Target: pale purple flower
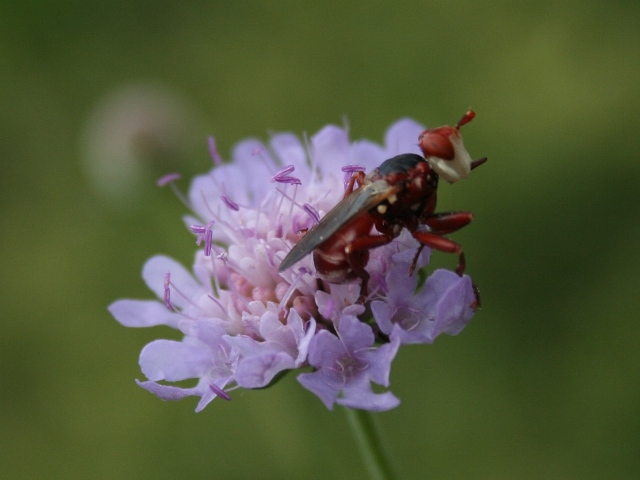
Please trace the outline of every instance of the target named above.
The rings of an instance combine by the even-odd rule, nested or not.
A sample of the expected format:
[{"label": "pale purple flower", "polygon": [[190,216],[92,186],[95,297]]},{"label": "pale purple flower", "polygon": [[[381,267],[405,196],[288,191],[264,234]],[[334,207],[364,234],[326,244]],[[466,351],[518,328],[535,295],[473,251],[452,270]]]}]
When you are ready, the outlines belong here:
[{"label": "pale purple flower", "polygon": [[[388,389],[391,363],[401,343],[430,342],[441,332],[457,333],[471,317],[470,279],[435,272],[416,293],[417,275],[409,277],[409,268],[419,245],[406,231],[387,245],[371,251],[367,269],[371,276],[366,304],[361,304],[359,282],[336,286],[318,280],[311,254],[284,272],[277,270],[283,258],[306,230],[310,228],[344,197],[344,173],[373,170],[384,160],[401,153],[419,153],[417,140],[424,127],[410,120],[401,120],[388,129],[383,146],[368,141],[350,142],[346,130],[332,125],[324,128],[305,143],[291,133],[274,134],[267,145],[251,138],[235,146],[230,163],[221,162],[212,137],[209,143],[214,169],[192,180],[187,202],[193,213],[183,218],[186,225],[196,236],[197,249],[191,272],[169,257],[153,256],[144,266],[142,276],[158,300],[117,300],[108,309],[121,324],[132,327],[167,326],[180,331],[182,340],[156,340],[144,347],[139,358],[141,369],[147,380],[137,384],[165,400],[176,400],[189,396],[199,397],[198,412],[217,396],[228,400],[235,388],[261,388],[271,385],[287,371],[296,371],[301,384],[319,397],[329,409],[336,404],[368,410],[388,410],[400,402]],[[417,263],[418,270],[428,264],[430,250],[424,247]],[[191,387],[170,385],[193,378]]]},{"label": "pale purple flower", "polygon": [[371,301],[371,310],[380,329],[392,339],[398,338],[402,344],[423,343],[432,343],[440,333],[456,335],[465,327],[475,312],[476,295],[470,277],[466,276],[461,277],[451,271],[440,269],[431,274],[420,291],[414,295],[405,294],[416,290],[417,278],[406,274],[409,264],[398,264],[388,271],[386,278],[388,287],[385,299]]},{"label": "pale purple flower", "polygon": [[317,333],[311,341],[308,361],[317,370],[312,373],[304,373],[298,376],[298,381],[305,387],[317,395],[330,410],[335,403],[349,407],[377,411],[387,410],[396,407],[400,402],[391,392],[373,393],[371,381],[388,388],[391,362],[395,356],[400,343],[397,339],[374,349],[375,336],[370,326],[362,322],[356,317],[347,315],[340,319],[337,330],[337,335],[324,330]]}]

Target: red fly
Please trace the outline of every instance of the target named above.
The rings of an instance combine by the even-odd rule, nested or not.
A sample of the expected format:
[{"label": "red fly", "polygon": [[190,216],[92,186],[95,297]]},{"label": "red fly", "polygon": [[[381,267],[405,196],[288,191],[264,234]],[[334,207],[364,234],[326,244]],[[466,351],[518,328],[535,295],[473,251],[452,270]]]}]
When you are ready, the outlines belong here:
[{"label": "red fly", "polygon": [[360,171],[353,173],[348,183],[344,198],[301,238],[284,259],[279,268],[280,272],[287,269],[312,252],[317,273],[320,278],[330,283],[339,284],[361,279],[361,290],[362,298],[366,297],[369,275],[366,269],[369,258],[369,250],[388,244],[406,228],[420,244],[408,274],[413,274],[420,252],[425,246],[433,249],[458,255],[457,274],[462,276],[466,265],[461,245],[443,236],[458,230],[471,222],[473,217],[472,212],[457,212],[435,213],[439,172],[450,182],[466,177],[469,171],[485,162],[486,158],[472,161],[464,148],[459,132],[460,127],[470,121],[476,115],[470,110],[454,127],[447,126],[424,131],[418,141],[424,156],[413,154],[402,154],[388,159],[372,172],[367,175]]}]

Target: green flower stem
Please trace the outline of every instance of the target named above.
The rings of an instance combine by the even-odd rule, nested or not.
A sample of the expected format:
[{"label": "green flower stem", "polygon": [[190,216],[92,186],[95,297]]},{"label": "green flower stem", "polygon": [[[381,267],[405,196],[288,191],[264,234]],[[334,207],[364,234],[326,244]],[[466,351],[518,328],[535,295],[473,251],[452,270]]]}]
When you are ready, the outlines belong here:
[{"label": "green flower stem", "polygon": [[392,469],[387,453],[382,445],[378,427],[371,413],[367,411],[345,408],[346,414],[364,463],[369,475],[372,480],[394,480],[396,477]]}]

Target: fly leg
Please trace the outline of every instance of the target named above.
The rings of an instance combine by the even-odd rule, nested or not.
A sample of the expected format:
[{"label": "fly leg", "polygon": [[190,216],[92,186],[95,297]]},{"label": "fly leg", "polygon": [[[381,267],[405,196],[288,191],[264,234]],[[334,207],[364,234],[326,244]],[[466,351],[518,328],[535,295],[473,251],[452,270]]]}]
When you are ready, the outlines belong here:
[{"label": "fly leg", "polygon": [[359,172],[354,172],[349,181],[345,190],[344,198],[345,198],[352,193],[355,187],[356,181],[360,187],[364,184],[365,176],[364,172],[358,171]]},{"label": "fly leg", "polygon": [[423,218],[422,223],[430,228],[430,232],[440,235],[448,234],[458,230],[471,222],[473,218],[473,214],[470,212],[447,212],[445,213],[437,213],[429,215],[425,218]]},{"label": "fly leg", "polygon": [[[421,243],[421,247],[427,246],[433,249],[448,253],[454,253],[458,254],[459,258],[458,264],[455,271],[459,276],[463,275],[466,265],[465,257],[461,246],[455,242],[438,234],[427,232],[412,232],[413,237]],[[412,264],[411,272],[415,268]],[[414,263],[418,260],[415,257]]]},{"label": "fly leg", "polygon": [[455,242],[441,236],[454,232],[467,225],[472,221],[474,215],[470,212],[447,212],[432,214],[423,219],[422,223],[430,228],[428,232],[412,232],[412,234],[421,244],[415,257],[410,269],[410,274],[414,271],[419,254],[424,246],[448,253],[457,253],[459,256],[459,261],[455,271],[462,277],[465,267],[465,258],[461,246]]},{"label": "fly leg", "polygon": [[430,228],[429,232],[413,232],[412,234],[421,244],[417,251],[410,268],[409,273],[411,276],[415,270],[418,259],[422,249],[426,246],[449,253],[457,253],[459,256],[459,263],[456,269],[456,273],[460,275],[464,272],[465,264],[464,254],[460,245],[441,236],[456,231],[470,223],[474,215],[470,212],[447,212],[443,213],[432,214],[423,219],[422,223]]},{"label": "fly leg", "polygon": [[[414,232],[413,235],[421,244],[418,250],[418,254],[424,246],[448,253],[457,253],[459,256],[458,264],[455,271],[459,276],[463,275],[466,265],[465,257],[461,246],[455,242],[432,232]],[[474,282],[472,286],[476,300],[469,306],[475,310],[479,309],[481,304],[479,291]],[[418,256],[416,255],[410,271],[412,273]]]},{"label": "fly leg", "polygon": [[345,251],[349,265],[354,274],[361,279],[361,292],[359,302],[363,303],[368,293],[368,283],[370,276],[365,267],[368,261],[369,255],[369,250],[375,248],[382,246],[391,242],[393,237],[385,235],[367,235],[358,238],[346,245]]}]

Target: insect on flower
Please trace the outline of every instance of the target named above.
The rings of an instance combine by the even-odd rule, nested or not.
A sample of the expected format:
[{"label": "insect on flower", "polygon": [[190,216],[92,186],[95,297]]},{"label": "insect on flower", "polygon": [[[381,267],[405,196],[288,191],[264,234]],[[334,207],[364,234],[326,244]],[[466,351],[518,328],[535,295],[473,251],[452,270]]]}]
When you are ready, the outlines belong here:
[{"label": "insect on flower", "polygon": [[367,176],[361,171],[354,172],[348,183],[343,200],[333,208],[310,230],[303,236],[282,261],[279,270],[284,271],[312,252],[318,276],[329,283],[340,284],[361,279],[361,296],[366,298],[369,276],[366,268],[369,258],[369,250],[390,243],[406,228],[420,244],[410,268],[409,275],[414,271],[421,251],[425,246],[433,249],[458,255],[458,264],[455,270],[461,277],[465,269],[465,258],[461,245],[443,236],[458,230],[471,222],[473,217],[472,212],[457,212],[435,213],[438,182],[440,175],[451,183],[466,177],[470,170],[484,163],[486,158],[472,161],[462,142],[460,127],[473,119],[476,114],[470,109],[454,127],[446,126],[426,130],[419,136],[419,145],[424,155],[410,154],[400,154],[385,161]]}]

